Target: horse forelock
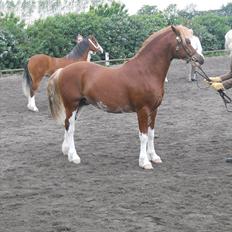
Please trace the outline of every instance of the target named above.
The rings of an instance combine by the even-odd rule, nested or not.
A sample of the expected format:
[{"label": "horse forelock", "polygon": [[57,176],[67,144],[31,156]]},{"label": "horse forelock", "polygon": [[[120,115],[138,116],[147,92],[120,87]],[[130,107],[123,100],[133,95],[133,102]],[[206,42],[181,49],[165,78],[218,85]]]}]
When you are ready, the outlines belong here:
[{"label": "horse forelock", "polygon": [[186,39],[191,39],[193,36],[193,31],[190,29],[181,25],[180,25],[176,26],[176,27],[180,34],[181,39],[184,45],[186,44]]}]

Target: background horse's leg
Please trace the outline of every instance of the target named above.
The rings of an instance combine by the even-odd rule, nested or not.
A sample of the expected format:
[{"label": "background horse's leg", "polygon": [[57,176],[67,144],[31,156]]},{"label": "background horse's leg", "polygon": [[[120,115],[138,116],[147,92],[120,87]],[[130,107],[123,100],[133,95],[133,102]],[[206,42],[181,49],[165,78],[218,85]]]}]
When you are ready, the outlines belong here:
[{"label": "background horse's leg", "polygon": [[40,83],[42,79],[40,76],[32,75],[32,84],[30,94],[28,98],[28,108],[33,111],[37,112],[39,111],[35,103],[35,93],[38,88]]},{"label": "background horse's leg", "polygon": [[39,111],[35,103],[35,95],[31,96],[28,96],[28,106],[27,104],[28,109],[32,111],[37,112]]},{"label": "background horse's leg", "polygon": [[148,112],[146,108],[142,108],[139,112],[137,112],[139,127],[140,149],[139,162],[139,166],[145,169],[151,169],[153,168],[151,163],[148,158],[147,153],[148,134]]},{"label": "background horse's leg", "polygon": [[162,163],[162,161],[161,159],[157,154],[155,150],[154,143],[154,134],[155,130],[154,129],[155,121],[157,113],[157,109],[156,111],[151,112],[149,116],[150,116],[149,119],[148,136],[148,145],[147,149],[148,159],[154,163]]},{"label": "background horse's leg", "polygon": [[23,91],[25,95],[28,99],[28,101],[27,108],[32,111],[38,111],[38,109],[35,104],[34,89],[33,91],[34,86],[34,82],[32,76],[31,77],[31,72],[29,70],[28,64],[26,64],[24,68],[23,82],[22,83]]},{"label": "background horse's leg", "polygon": [[66,155],[68,155],[68,158],[70,162],[73,162],[77,164],[81,162],[80,158],[77,154],[75,147],[74,140],[75,122],[76,111],[73,111],[72,114],[68,115],[65,120],[65,131],[64,140],[62,146],[62,152]]}]

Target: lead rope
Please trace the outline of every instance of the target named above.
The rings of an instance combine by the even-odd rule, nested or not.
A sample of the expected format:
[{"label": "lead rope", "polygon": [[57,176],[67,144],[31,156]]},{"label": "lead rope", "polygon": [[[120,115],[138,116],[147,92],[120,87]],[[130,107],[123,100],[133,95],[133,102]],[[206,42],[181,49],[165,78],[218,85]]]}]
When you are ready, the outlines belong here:
[{"label": "lead rope", "polygon": [[[224,103],[225,107],[227,111],[228,112],[232,112],[232,110],[229,110],[228,108],[228,104],[231,104],[232,103],[232,99],[223,91],[225,90],[219,90],[216,92],[218,92],[222,99]],[[204,71],[201,66],[198,65],[193,61],[197,67],[201,72],[197,71],[195,71],[195,73],[200,75],[201,76],[207,81],[210,83],[212,83],[212,82],[208,76]]]}]

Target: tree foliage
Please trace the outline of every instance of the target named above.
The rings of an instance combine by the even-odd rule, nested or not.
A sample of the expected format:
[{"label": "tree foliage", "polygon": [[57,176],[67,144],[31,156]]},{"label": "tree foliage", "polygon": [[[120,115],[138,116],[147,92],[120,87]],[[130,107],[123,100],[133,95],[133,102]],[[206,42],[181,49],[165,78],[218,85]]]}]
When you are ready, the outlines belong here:
[{"label": "tree foliage", "polygon": [[9,14],[4,17],[0,17],[0,26],[1,24],[0,31],[0,69],[7,68],[14,68],[19,67],[23,64],[23,59],[27,54],[25,47],[25,41],[27,37],[27,36],[25,29],[24,30],[25,24],[12,14]]},{"label": "tree foliage", "polygon": [[90,12],[91,12],[96,15],[104,17],[110,17],[114,15],[128,16],[128,12],[124,4],[116,3],[118,2],[113,1],[111,5],[110,6],[107,4],[101,4],[95,7],[94,6],[90,6]]},{"label": "tree foliage", "polygon": [[[173,3],[161,12],[156,6],[144,6],[134,15],[129,15],[124,5],[113,1],[112,5],[104,4],[104,0],[92,0],[92,2],[97,2],[101,4],[90,8],[88,12],[60,14],[37,20],[32,25],[27,25],[21,20],[13,14],[0,14],[0,69],[17,68],[22,66],[31,55],[42,53],[58,57],[65,56],[75,45],[75,36],[79,33],[85,36],[92,34],[95,36],[106,52],[110,52],[110,58],[124,58],[133,56],[142,45],[143,41],[151,34],[156,31],[171,24],[182,24],[193,29],[194,33],[200,37],[204,50],[216,50],[224,48],[224,36],[227,31],[231,29],[232,21],[231,8],[232,4],[229,4],[216,11],[208,11],[202,12],[196,11],[192,4],[184,10],[179,11]],[[60,0],[50,1],[54,8],[58,7]],[[14,8],[13,1],[8,1],[7,7],[11,10]],[[105,57],[98,54],[93,57],[95,61]],[[40,4],[43,4],[46,9],[48,0],[40,0]],[[70,0],[73,4],[78,1],[83,2],[80,0]],[[22,4],[29,0],[18,0]]]}]

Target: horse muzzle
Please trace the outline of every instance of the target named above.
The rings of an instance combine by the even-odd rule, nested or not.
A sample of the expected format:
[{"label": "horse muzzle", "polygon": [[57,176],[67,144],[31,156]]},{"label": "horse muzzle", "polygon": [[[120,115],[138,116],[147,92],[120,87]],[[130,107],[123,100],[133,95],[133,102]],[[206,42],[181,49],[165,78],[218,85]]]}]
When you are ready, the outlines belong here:
[{"label": "horse muzzle", "polygon": [[204,59],[205,60],[203,55],[197,53],[195,54],[191,57],[191,62],[196,64],[196,66],[201,65],[205,64],[204,63]]}]

